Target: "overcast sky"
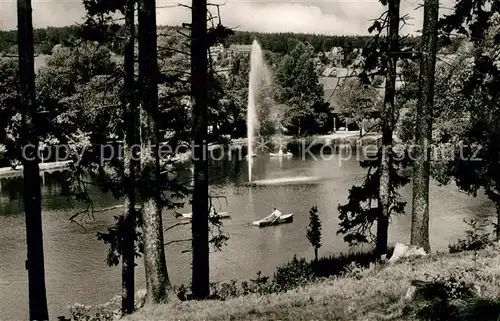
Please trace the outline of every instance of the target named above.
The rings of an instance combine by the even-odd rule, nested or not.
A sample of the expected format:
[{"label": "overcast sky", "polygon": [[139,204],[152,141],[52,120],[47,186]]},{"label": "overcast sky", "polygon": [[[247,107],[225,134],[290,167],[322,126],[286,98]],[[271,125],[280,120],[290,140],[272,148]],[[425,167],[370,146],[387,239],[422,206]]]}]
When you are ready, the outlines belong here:
[{"label": "overcast sky", "polygon": [[[321,1],[315,0],[225,0],[225,6],[221,7],[221,15],[226,26],[235,27],[240,30],[247,30],[267,32],[297,32],[342,35],[367,34],[367,28],[371,24],[370,20],[379,16],[385,10],[378,0],[325,0]],[[72,0],[32,0],[33,6],[33,21],[35,27],[58,26],[70,25],[81,21],[84,14],[82,1]],[[190,12],[184,8],[171,8],[180,1],[164,0],[157,0],[157,6],[164,8],[158,8],[158,25],[178,25],[183,22],[190,22]],[[408,14],[412,17],[411,24],[405,31],[414,33],[421,29],[422,19],[422,10],[416,10],[424,0],[401,0],[402,14]],[[0,0],[0,30],[16,29],[16,0]],[[441,0],[441,6],[450,9],[452,0]],[[212,0],[211,3],[224,3],[224,0]],[[179,0],[189,5],[190,1]]]}]

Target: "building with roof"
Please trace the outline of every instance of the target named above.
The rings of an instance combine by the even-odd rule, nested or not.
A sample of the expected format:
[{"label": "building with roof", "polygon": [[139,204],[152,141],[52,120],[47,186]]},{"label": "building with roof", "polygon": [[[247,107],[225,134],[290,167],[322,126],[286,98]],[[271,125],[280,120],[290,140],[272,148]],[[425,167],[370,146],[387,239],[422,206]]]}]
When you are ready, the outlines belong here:
[{"label": "building with roof", "polygon": [[326,58],[332,63],[337,66],[341,66],[343,62],[345,57],[343,48],[341,47],[332,47],[329,51],[324,53]]},{"label": "building with roof", "polygon": [[252,50],[252,45],[234,45],[234,44],[229,47],[228,51],[231,57],[237,54],[250,55]]},{"label": "building with roof", "polygon": [[214,61],[217,61],[222,58],[222,56],[224,53],[225,49],[223,45],[222,44],[218,44],[209,48],[210,56]]}]

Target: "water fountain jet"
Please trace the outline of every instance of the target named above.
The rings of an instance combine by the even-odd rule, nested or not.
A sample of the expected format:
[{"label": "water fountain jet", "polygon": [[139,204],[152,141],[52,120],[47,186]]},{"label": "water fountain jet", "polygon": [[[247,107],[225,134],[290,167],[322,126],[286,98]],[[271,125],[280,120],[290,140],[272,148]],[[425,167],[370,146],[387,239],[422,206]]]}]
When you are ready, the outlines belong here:
[{"label": "water fountain jet", "polygon": [[270,83],[270,72],[265,62],[262,50],[258,42],[254,39],[252,46],[250,60],[250,68],[248,94],[247,117],[247,149],[248,171],[248,181],[252,183],[252,177],[253,157],[255,156],[254,149],[255,132],[259,129],[259,120],[257,116],[257,106],[256,101],[260,85]]}]

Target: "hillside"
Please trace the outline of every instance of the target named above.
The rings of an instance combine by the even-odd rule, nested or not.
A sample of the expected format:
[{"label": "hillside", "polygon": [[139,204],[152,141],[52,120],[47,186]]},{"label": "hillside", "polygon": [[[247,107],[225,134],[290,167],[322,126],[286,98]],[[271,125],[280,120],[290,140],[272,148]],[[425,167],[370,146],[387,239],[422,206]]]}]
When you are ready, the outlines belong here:
[{"label": "hillside", "polygon": [[[500,314],[500,305],[494,301],[500,299],[500,288],[497,283],[500,276],[500,254],[498,246],[477,252],[465,252],[457,254],[433,254],[427,257],[407,260],[394,264],[372,266],[368,269],[355,269],[342,277],[332,278],[284,293],[268,295],[252,295],[239,297],[225,301],[185,302],[147,307],[126,318],[125,321],[146,320],[201,320],[294,320],[334,320],[351,321],[388,320],[496,320]],[[438,287],[443,281],[447,300],[441,300],[439,290],[431,290],[432,284],[425,291],[419,290],[413,293],[412,280],[431,281]]]}]

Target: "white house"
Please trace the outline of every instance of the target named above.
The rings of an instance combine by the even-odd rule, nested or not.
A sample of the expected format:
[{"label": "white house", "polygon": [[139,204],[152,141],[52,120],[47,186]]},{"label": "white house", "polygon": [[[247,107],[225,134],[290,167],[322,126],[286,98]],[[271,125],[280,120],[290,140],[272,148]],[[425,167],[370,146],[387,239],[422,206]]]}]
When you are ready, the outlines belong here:
[{"label": "white house", "polygon": [[336,65],[338,66],[341,65],[344,60],[345,56],[344,55],[344,51],[342,47],[332,47],[330,51],[326,52],[325,53],[326,58],[331,62]]}]

